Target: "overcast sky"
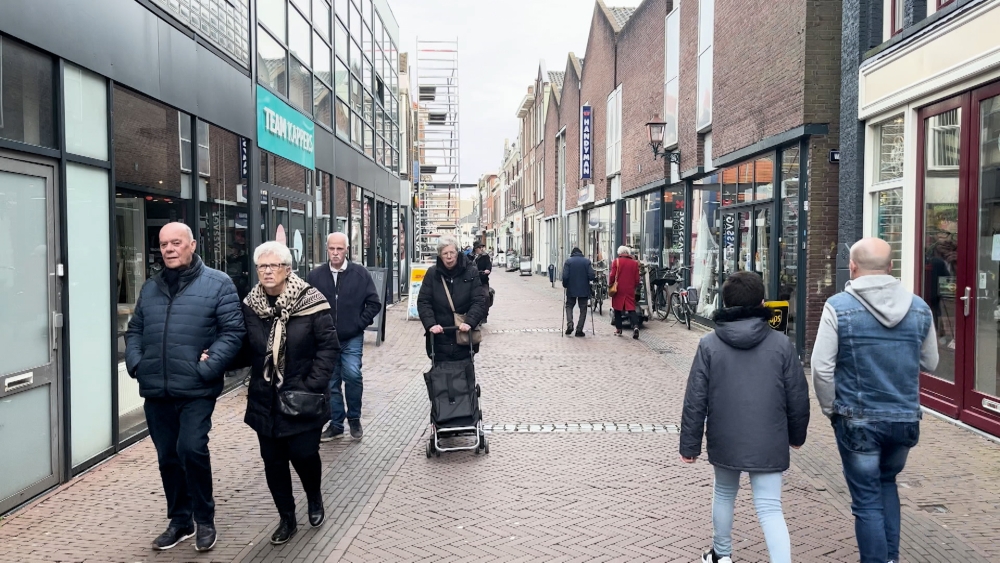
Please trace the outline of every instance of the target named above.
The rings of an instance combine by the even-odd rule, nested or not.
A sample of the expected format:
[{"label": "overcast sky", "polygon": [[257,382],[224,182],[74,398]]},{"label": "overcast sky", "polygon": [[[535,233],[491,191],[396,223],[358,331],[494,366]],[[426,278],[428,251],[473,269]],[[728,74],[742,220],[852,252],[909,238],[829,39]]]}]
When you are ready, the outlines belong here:
[{"label": "overcast sky", "polygon": [[[410,67],[415,71],[416,39],[459,39],[459,67],[461,183],[476,183],[481,174],[497,170],[500,166],[505,138],[513,141],[518,131],[517,109],[529,85],[533,85],[540,60],[544,59],[548,70],[564,71],[569,51],[583,58],[595,2],[590,0],[388,0],[400,28],[400,51],[411,53]],[[636,7],[640,0],[606,0],[607,5]]]}]

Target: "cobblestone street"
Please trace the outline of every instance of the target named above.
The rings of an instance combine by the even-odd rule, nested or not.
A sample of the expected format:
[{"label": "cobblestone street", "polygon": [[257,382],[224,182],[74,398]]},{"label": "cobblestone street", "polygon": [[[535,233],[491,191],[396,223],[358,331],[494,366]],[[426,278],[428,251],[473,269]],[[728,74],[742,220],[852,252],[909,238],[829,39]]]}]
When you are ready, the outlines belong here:
[{"label": "cobblestone street", "polygon": [[[679,462],[677,433],[687,372],[701,331],[652,320],[639,341],[614,337],[607,312],[588,323],[585,339],[562,336],[561,288],[553,288],[540,276],[525,277],[497,271],[492,277],[497,298],[476,365],[490,442],[489,455],[460,452],[425,458],[429,407],[421,374],[428,368],[419,321],[405,321],[405,302],[387,311],[387,341],[377,348],[369,335],[365,353],[365,439],[322,444],[327,522],[315,531],[306,524],[304,495],[296,480],[300,530],[289,544],[275,548],[266,541],[279,520],[267,489],[255,435],[242,421],[246,399],[243,387],[218,400],[211,437],[219,542],[213,552],[196,554],[190,541],[166,552],[154,553],[147,546],[167,523],[154,449],[148,439],[0,520],[0,562],[347,561],[695,561],[711,540],[711,469],[704,456],[692,467]],[[903,562],[1000,562],[1000,445],[930,414],[923,419],[921,441],[900,478],[903,513]],[[857,559],[848,497],[830,427],[814,401],[809,439],[794,455],[784,485],[784,506],[796,561],[849,562]],[[745,479],[734,528],[734,560],[749,563],[769,560]]]}]

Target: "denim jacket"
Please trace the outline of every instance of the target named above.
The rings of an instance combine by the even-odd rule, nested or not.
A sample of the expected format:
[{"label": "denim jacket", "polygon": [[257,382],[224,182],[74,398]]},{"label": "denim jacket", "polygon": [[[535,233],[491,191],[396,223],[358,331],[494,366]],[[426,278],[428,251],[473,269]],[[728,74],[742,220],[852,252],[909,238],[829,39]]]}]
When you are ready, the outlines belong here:
[{"label": "denim jacket", "polygon": [[919,376],[921,369],[933,370],[938,362],[937,345],[931,311],[925,302],[902,287],[899,281],[888,275],[861,276],[849,284],[846,291],[831,297],[825,305],[812,355],[812,367],[815,390],[824,414],[881,421],[917,421],[921,416],[919,401]]}]

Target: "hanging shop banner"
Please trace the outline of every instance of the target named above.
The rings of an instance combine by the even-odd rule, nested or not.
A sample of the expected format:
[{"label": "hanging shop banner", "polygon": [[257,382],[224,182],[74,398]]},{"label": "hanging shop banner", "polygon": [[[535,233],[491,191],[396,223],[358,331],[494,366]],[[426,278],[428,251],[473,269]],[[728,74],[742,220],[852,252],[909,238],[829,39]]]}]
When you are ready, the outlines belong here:
[{"label": "hanging shop banner", "polygon": [[581,106],[581,127],[580,146],[581,156],[580,161],[581,179],[592,179],[592,109],[590,105]]},{"label": "hanging shop banner", "polygon": [[314,147],[314,124],[312,120],[297,111],[258,84],[257,89],[257,124],[258,146],[262,149],[287,159],[311,170],[315,170]]},{"label": "hanging shop banner", "polygon": [[787,335],[789,307],[789,301],[767,301],[763,304],[772,311],[772,316],[768,319],[768,323],[773,329]]},{"label": "hanging shop banner", "polygon": [[427,265],[419,265],[413,264],[410,269],[409,286],[409,294],[407,312],[407,319],[419,319],[419,314],[417,310],[417,298],[421,286],[429,266]]}]

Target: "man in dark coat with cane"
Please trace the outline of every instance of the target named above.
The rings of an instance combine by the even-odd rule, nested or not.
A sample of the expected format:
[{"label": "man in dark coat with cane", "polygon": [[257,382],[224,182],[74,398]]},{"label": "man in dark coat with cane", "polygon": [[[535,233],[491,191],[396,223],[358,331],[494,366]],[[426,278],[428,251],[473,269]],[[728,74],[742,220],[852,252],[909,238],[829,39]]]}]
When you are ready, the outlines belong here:
[{"label": "man in dark coat with cane", "polygon": [[565,332],[566,336],[574,332],[573,313],[574,305],[578,305],[580,310],[579,320],[576,326],[575,337],[585,337],[584,329],[590,294],[590,283],[596,279],[596,274],[589,259],[585,257],[579,248],[574,247],[571,252],[571,256],[565,261],[562,277],[562,284],[566,291],[566,311],[567,327]]}]

